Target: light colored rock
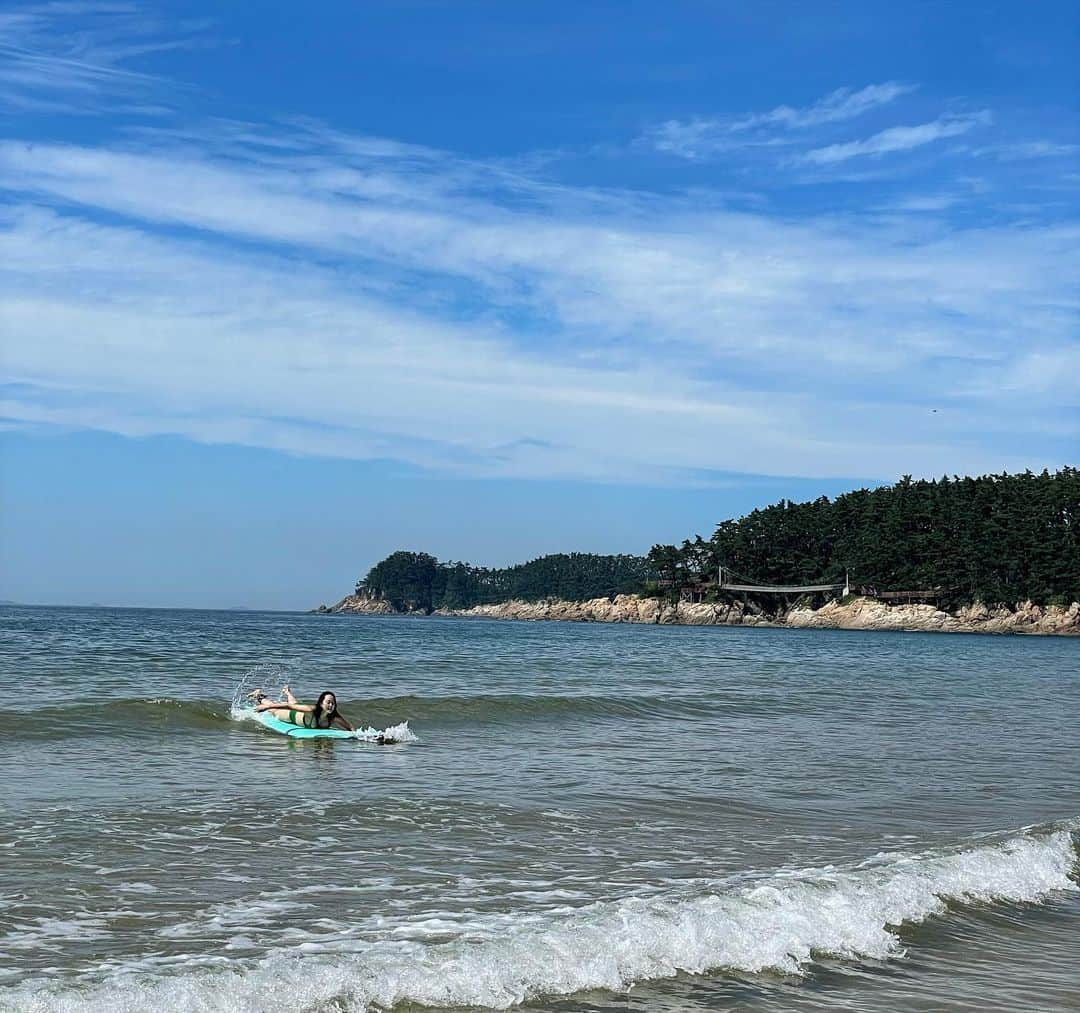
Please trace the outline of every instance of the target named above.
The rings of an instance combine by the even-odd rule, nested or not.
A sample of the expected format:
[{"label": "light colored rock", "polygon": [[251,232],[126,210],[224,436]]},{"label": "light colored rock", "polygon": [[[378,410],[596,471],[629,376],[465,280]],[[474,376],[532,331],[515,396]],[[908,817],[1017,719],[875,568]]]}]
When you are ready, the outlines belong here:
[{"label": "light colored rock", "polygon": [[[802,629],[831,629],[1080,635],[1080,603],[1076,602],[1067,607],[1042,607],[1026,601],[1011,609],[976,603],[949,613],[927,604],[889,605],[870,598],[852,598],[843,603],[833,600],[819,609],[794,608],[785,616],[766,616],[758,607],[737,601],[729,603],[688,603],[624,594],[581,602],[558,600],[531,602],[516,600],[459,610],[438,610],[439,615],[539,621],[544,620],[671,625],[709,625],[786,626]],[[353,595],[322,611],[335,613],[392,614],[394,610],[385,602]]]},{"label": "light colored rock", "polygon": [[844,604],[836,601],[828,603],[819,610],[800,609],[791,611],[786,619],[786,625],[798,628],[818,628],[944,632],[1003,633],[1033,633],[1063,635],[1080,635],[1080,602],[1066,608],[1050,606],[1045,609],[1030,602],[1020,603],[1015,610],[998,607],[992,609],[981,603],[961,608],[950,614],[926,604],[890,605],[870,599],[858,598]]},{"label": "light colored rock", "polygon": [[990,616],[990,611],[984,603],[977,602],[964,609],[959,610],[958,614],[958,618],[963,616],[966,621],[984,621]]},{"label": "light colored rock", "polygon": [[363,614],[394,614],[394,608],[387,602],[357,595],[349,595],[327,609],[319,609],[328,613]]}]

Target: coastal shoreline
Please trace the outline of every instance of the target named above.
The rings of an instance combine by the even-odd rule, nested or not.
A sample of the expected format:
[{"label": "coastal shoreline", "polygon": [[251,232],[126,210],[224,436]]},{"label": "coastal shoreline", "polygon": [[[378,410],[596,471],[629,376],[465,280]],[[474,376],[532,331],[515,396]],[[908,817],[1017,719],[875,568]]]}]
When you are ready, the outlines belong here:
[{"label": "coastal shoreline", "polygon": [[[890,605],[865,596],[830,602],[818,609],[801,608],[770,614],[756,606],[742,603],[671,603],[662,599],[627,594],[576,602],[555,599],[535,602],[515,600],[463,609],[438,609],[433,616],[529,621],[553,621],[704,626],[715,625],[797,629],[838,629],[842,630],[1080,636],[1080,602],[1065,606],[1041,606],[1025,601],[1014,608],[992,607],[977,603],[948,612],[927,604]],[[322,614],[397,615],[401,614],[424,615],[423,611],[400,613],[385,601],[350,594],[332,606],[323,605],[313,611]]]}]

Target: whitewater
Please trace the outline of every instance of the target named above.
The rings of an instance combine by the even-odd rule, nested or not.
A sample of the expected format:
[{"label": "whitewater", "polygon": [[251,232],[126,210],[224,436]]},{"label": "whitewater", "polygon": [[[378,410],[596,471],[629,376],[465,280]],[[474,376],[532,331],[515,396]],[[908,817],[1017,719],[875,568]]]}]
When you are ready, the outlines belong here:
[{"label": "whitewater", "polygon": [[[0,653],[6,685],[33,685],[42,719],[6,711],[0,730],[18,749],[0,836],[0,1010],[314,1010],[445,1009],[1075,1009],[1080,995],[1074,943],[1080,924],[1080,768],[1077,726],[1080,678],[1071,642],[722,628],[678,629],[302,615],[7,607],[0,614]],[[288,682],[302,699],[333,688],[347,717],[361,729],[405,729],[400,742],[288,740],[247,719],[242,689]]]}]

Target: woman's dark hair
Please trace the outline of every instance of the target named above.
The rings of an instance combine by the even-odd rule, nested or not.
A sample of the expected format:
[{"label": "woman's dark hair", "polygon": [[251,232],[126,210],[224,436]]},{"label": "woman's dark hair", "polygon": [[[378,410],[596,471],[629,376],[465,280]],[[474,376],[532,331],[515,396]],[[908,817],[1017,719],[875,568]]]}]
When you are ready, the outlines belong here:
[{"label": "woman's dark hair", "polygon": [[[330,728],[334,719],[338,714],[336,696],[332,691],[324,691],[319,694],[312,717],[313,721],[313,727],[318,728]],[[325,725],[320,724],[320,718],[323,713],[323,702],[326,696],[332,696],[335,702],[333,711],[330,714]]]}]

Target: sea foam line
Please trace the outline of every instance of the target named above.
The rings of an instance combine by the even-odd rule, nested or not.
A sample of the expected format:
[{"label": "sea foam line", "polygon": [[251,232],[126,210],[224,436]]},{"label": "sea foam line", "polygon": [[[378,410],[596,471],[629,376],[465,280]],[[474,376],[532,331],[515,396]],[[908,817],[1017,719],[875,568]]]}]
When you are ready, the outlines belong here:
[{"label": "sea foam line", "polygon": [[1071,877],[1077,857],[1070,830],[1026,835],[952,854],[880,855],[856,868],[800,870],[737,889],[717,880],[712,891],[692,898],[631,898],[558,912],[472,916],[453,941],[430,945],[391,938],[365,944],[353,939],[336,951],[333,944],[306,944],[273,953],[245,970],[187,972],[149,978],[120,973],[87,988],[26,984],[8,992],[12,1010],[133,1012],[155,1007],[228,1013],[326,1007],[359,1012],[408,1002],[431,1007],[472,1006],[503,1009],[542,995],[555,996],[595,989],[624,989],[637,981],[718,970],[757,972],[772,969],[800,975],[817,954],[854,960],[896,957],[904,953],[895,927],[946,914],[948,903],[1040,902],[1057,892],[1078,890]]}]

